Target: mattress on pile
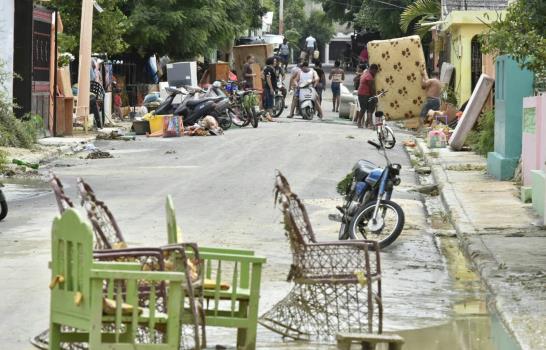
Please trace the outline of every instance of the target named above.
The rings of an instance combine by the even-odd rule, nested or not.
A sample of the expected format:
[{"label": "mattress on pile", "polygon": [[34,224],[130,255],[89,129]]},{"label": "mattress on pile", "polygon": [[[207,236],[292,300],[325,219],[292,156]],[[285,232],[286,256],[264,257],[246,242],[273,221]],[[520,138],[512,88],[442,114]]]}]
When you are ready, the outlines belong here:
[{"label": "mattress on pile", "polygon": [[403,119],[417,121],[423,104],[426,99],[425,90],[421,88],[421,73],[425,68],[425,58],[419,36],[410,36],[397,39],[372,41],[367,44],[370,64],[376,63],[379,67],[379,71],[376,76],[376,87],[377,91],[389,90],[387,94],[379,100],[378,109],[383,111],[388,119],[398,120]]}]

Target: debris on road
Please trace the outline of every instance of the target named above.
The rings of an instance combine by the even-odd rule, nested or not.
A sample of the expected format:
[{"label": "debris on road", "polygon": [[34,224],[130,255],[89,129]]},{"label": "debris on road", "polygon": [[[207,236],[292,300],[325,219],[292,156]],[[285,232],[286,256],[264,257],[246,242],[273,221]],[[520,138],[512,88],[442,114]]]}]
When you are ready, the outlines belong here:
[{"label": "debris on road", "polygon": [[439,195],[439,189],[437,184],[431,184],[433,185],[429,185],[417,186],[412,188],[407,191],[411,192],[416,192],[428,195],[435,196]]},{"label": "debris on road", "polygon": [[87,155],[86,159],[98,159],[113,158],[113,156],[108,152],[97,150],[96,150],[91,153]]}]

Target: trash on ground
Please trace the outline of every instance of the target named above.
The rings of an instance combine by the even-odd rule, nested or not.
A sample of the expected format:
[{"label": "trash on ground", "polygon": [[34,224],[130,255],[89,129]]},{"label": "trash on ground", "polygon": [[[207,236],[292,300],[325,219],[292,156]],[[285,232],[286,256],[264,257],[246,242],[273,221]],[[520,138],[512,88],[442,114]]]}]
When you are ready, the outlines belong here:
[{"label": "trash on ground", "polygon": [[97,150],[96,150],[91,153],[87,155],[86,159],[100,159],[109,158],[113,158],[113,156],[108,152]]},{"label": "trash on ground", "polygon": [[12,163],[17,165],[19,166],[28,167],[34,169],[38,169],[39,165],[40,164],[34,163],[32,163],[24,161],[17,159],[13,158],[15,159],[12,159]]}]

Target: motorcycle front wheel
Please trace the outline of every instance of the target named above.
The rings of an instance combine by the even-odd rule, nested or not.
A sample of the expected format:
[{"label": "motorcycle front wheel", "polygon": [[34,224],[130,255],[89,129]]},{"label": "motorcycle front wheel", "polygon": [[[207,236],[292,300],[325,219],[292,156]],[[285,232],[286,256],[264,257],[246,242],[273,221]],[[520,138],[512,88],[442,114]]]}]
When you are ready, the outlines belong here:
[{"label": "motorcycle front wheel", "polygon": [[[356,212],[349,225],[349,232],[351,239],[364,239],[377,241],[381,249],[386,247],[393,243],[401,233],[404,226],[405,218],[402,208],[395,202],[388,200],[382,200],[379,205],[379,209],[377,217],[377,221],[373,223],[372,219],[376,204],[375,201],[368,203]],[[377,227],[370,229],[372,225]]]},{"label": "motorcycle front wheel", "polygon": [[302,115],[304,119],[308,120],[312,120],[313,118],[314,112],[312,108],[310,107],[306,107],[302,109]]}]

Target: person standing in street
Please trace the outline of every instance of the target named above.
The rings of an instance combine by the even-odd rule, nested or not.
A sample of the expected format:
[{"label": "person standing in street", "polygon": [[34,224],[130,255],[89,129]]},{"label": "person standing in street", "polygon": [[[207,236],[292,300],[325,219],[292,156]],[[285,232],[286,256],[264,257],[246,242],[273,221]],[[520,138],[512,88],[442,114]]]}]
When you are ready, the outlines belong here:
[{"label": "person standing in street", "polygon": [[253,80],[256,75],[257,74],[254,74],[252,70],[252,66],[255,62],[255,57],[251,55],[250,55],[246,57],[246,62],[243,66],[243,70],[244,86],[247,89],[252,89],[253,87]]},{"label": "person standing in street", "polygon": [[309,35],[305,40],[306,44],[307,60],[309,62],[312,60],[314,52],[316,48],[316,39],[311,35]]},{"label": "person standing in street", "polygon": [[322,68],[322,64],[320,62],[316,62],[314,66],[314,69],[318,75],[319,81],[316,86],[316,90],[318,95],[319,95],[320,103],[318,104],[321,104],[322,100],[322,94],[325,88],[326,84],[326,79],[324,71]]},{"label": "person standing in street", "polygon": [[267,116],[268,114],[268,119],[272,118],[273,114],[273,108],[276,85],[277,80],[274,67],[275,59],[276,58],[270,57],[266,60],[266,66],[263,71],[263,75],[265,83],[264,86],[264,93],[263,106]]},{"label": "person standing in street", "polygon": [[421,87],[426,90],[427,99],[423,105],[420,114],[420,127],[422,127],[426,118],[428,112],[431,110],[437,111],[440,110],[440,98],[442,90],[442,84],[438,77],[438,73],[433,71],[431,79],[427,79],[427,75],[424,69],[421,73],[422,79],[421,83]]},{"label": "person standing in street", "polygon": [[284,71],[287,72],[287,68],[289,57],[290,52],[290,48],[287,40],[285,37],[282,44],[280,44],[278,52],[282,60],[281,65],[284,66]]},{"label": "person standing in street", "polygon": [[376,94],[375,85],[375,75],[377,74],[378,68],[377,64],[372,64],[369,69],[363,72],[362,77],[361,75],[358,91],[358,97],[360,108],[357,117],[357,124],[358,128],[363,128],[364,120],[364,114],[366,113],[367,116],[365,120],[366,127],[372,127],[372,119],[373,113],[375,109],[375,101],[369,101],[370,97],[374,96]]},{"label": "person standing in street", "polygon": [[297,78],[299,73],[301,70],[302,63],[302,59],[299,59],[297,65],[294,66],[291,70],[289,84],[289,90],[294,92],[290,109],[290,114],[286,117],[288,118],[292,118],[294,114],[295,107],[298,105],[299,101],[298,91],[296,82],[296,78]]},{"label": "person standing in street", "polygon": [[333,96],[333,112],[339,112],[340,96],[340,88],[341,84],[345,79],[345,74],[344,70],[340,67],[342,63],[338,60],[335,60],[334,67],[331,71],[329,75],[329,80],[331,80],[331,88]]}]

